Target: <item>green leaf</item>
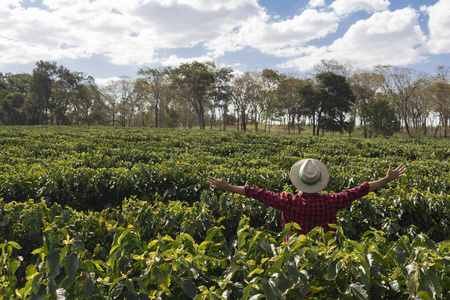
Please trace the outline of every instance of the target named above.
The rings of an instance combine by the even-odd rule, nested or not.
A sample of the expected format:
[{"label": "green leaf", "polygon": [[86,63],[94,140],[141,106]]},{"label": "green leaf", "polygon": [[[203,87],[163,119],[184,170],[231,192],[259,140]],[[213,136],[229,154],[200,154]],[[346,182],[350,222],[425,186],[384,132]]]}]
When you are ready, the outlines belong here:
[{"label": "green leaf", "polygon": [[246,244],[246,238],[249,234],[249,232],[244,232],[240,234],[239,233],[238,242],[238,247],[241,248]]},{"label": "green leaf", "polygon": [[401,265],[405,264],[407,260],[407,256],[405,252],[402,248],[397,246],[393,250],[396,254],[396,261],[397,261],[399,265]]},{"label": "green leaf", "polygon": [[208,248],[208,246],[212,244],[212,242],[210,241],[206,241],[206,240],[199,245],[199,250],[202,250]]},{"label": "green leaf", "polygon": [[327,278],[330,280],[336,279],[338,272],[339,271],[337,265],[338,265],[338,261],[332,261],[328,267]]},{"label": "green leaf", "polygon": [[84,252],[85,251],[85,247],[82,241],[78,239],[71,239],[70,242],[77,250],[77,251],[82,252]]},{"label": "green leaf", "polygon": [[133,295],[136,295],[136,292],[135,287],[132,280],[130,278],[126,278],[128,279],[125,279],[125,284],[127,288],[128,292],[129,292]]},{"label": "green leaf", "polygon": [[34,255],[36,254],[40,254],[43,250],[42,248],[38,248],[34,250],[30,253]]},{"label": "green leaf", "polygon": [[[244,292],[244,293],[241,300],[248,300],[250,295],[253,290],[260,290],[258,283],[257,283],[252,280],[253,281],[250,281],[248,285],[245,287]],[[251,298],[257,299],[259,298],[253,298],[256,296],[259,296],[257,295],[256,295],[249,299],[253,299]],[[260,297],[262,295],[260,294],[259,294]]]},{"label": "green leaf", "polygon": [[224,289],[229,283],[230,282],[232,277],[236,271],[237,270],[237,266],[233,266],[229,268],[226,272],[222,274],[220,281],[219,279],[219,284],[220,288]]},{"label": "green leaf", "polygon": [[418,294],[416,295],[418,295],[425,300],[433,300],[434,298],[429,295],[426,291],[420,291],[416,293]]},{"label": "green leaf", "polygon": [[206,236],[205,241],[211,241],[214,237],[215,236],[222,231],[220,229],[219,227],[212,227],[214,228],[210,228],[207,233],[207,238]]},{"label": "green leaf", "polygon": [[287,266],[287,270],[289,274],[295,282],[299,282],[298,281],[300,278],[300,273],[296,266],[291,263],[288,263]]},{"label": "green leaf", "polygon": [[28,265],[26,269],[26,276],[29,277],[33,276],[36,272],[36,266],[34,265]]},{"label": "green leaf", "polygon": [[148,249],[152,249],[156,244],[159,244],[159,240],[155,239],[157,240],[154,240],[150,242],[149,242],[147,247]]},{"label": "green leaf", "polygon": [[350,288],[352,292],[352,293],[357,299],[361,299],[364,300],[368,299],[368,295],[364,287],[361,283],[352,283],[351,285],[350,283]]},{"label": "green leaf", "polygon": [[10,259],[9,264],[9,266],[11,274],[15,274],[15,273],[19,266],[19,261],[16,259]]},{"label": "green leaf", "polygon": [[60,252],[58,251],[54,251],[48,255],[47,258],[47,268],[48,276],[51,277],[55,277],[59,275],[60,274],[60,270],[62,267],[61,263],[60,262]]},{"label": "green leaf", "polygon": [[197,287],[195,285],[190,278],[183,278],[181,279],[182,283],[182,286],[183,292],[191,298],[194,298],[198,293]]},{"label": "green leaf", "polygon": [[302,284],[306,287],[304,288],[309,288],[309,275],[306,270],[301,270],[299,273]]},{"label": "green leaf", "polygon": [[[112,283],[109,289],[109,293],[110,293],[114,290],[115,286],[123,280],[125,279],[121,277],[119,277],[115,279]],[[117,290],[116,291],[117,293]]]},{"label": "green leaf", "polygon": [[167,272],[161,272],[160,271],[159,276],[157,279],[157,285],[159,290],[163,290],[168,289],[171,283],[170,274]]},{"label": "green leaf", "polygon": [[31,296],[30,300],[45,300],[47,295],[46,286],[44,285],[40,285],[37,293],[33,293]]},{"label": "green leaf", "polygon": [[79,258],[78,254],[74,253],[70,253],[66,258],[64,264],[66,275],[70,278],[75,278],[79,265]]},{"label": "green leaf", "polygon": [[[169,242],[174,242],[173,238],[169,236],[165,236],[161,239],[164,241]],[[152,244],[154,242],[153,240]]]},{"label": "green leaf", "polygon": [[61,228],[60,230],[61,234],[63,234],[66,239],[69,239],[69,235],[67,230],[65,229],[67,228]]},{"label": "green leaf", "polygon": [[323,231],[323,228],[319,227],[316,227],[314,228],[309,232],[305,235],[311,238],[317,235]]},{"label": "green leaf", "polygon": [[272,252],[272,248],[270,244],[266,241],[262,241],[261,244],[261,248],[265,251],[270,253]]},{"label": "green leaf", "polygon": [[6,244],[10,245],[16,249],[22,249],[22,247],[16,242],[12,241],[8,241],[8,243]]},{"label": "green leaf", "polygon": [[187,233],[183,233],[182,236],[186,239],[193,243],[195,243],[194,239],[188,234]]},{"label": "green leaf", "polygon": [[295,283],[292,279],[288,278],[287,276],[283,274],[283,276],[282,274],[278,280],[278,284],[277,282],[278,289],[282,294],[286,292],[285,291],[293,287]]},{"label": "green leaf", "polygon": [[331,224],[328,224],[329,227],[333,229],[337,229],[338,228],[337,224],[329,223]]},{"label": "green leaf", "polygon": [[122,240],[131,232],[134,230],[132,229],[127,229],[123,231],[119,237],[117,241],[117,244],[120,245],[122,244]]},{"label": "green leaf", "polygon": [[262,282],[262,285],[265,292],[266,298],[269,300],[277,300],[277,286],[275,282],[271,279],[268,280],[264,278]]},{"label": "green leaf", "polygon": [[102,261],[96,260],[97,261],[93,261],[94,266],[100,271],[103,272],[104,270],[101,265],[104,264]]},{"label": "green leaf", "polygon": [[246,277],[250,277],[254,275],[255,274],[262,274],[264,271],[264,269],[256,268]]},{"label": "green leaf", "polygon": [[61,264],[64,259],[69,249],[69,247],[67,244],[66,247],[65,245],[61,251],[60,256],[60,262]]},{"label": "green leaf", "polygon": [[40,291],[41,283],[41,282],[43,278],[43,274],[39,273],[38,273],[33,276],[31,287],[34,292],[35,295],[37,290],[38,293]]}]

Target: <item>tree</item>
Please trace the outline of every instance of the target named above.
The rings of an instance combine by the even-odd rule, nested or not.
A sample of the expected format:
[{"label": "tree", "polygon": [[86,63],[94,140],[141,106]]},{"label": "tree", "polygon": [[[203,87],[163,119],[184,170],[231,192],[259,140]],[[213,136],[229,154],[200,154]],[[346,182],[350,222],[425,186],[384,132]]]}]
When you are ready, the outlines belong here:
[{"label": "tree", "polygon": [[31,76],[25,73],[15,74],[8,73],[4,75],[0,72],[0,123],[7,125],[22,125],[27,123],[24,111],[24,105],[29,93],[31,80]]},{"label": "tree", "polygon": [[299,125],[299,134],[300,132],[300,118],[307,113],[303,100],[301,92],[301,88],[304,84],[303,80],[296,78],[292,76],[280,76],[280,81],[277,87],[276,95],[279,106],[282,110],[284,115],[287,119],[288,130],[288,134],[290,134],[290,127],[295,126],[296,120]]},{"label": "tree", "polygon": [[36,63],[36,68],[33,69],[30,94],[29,100],[26,104],[26,110],[30,124],[35,125],[46,125],[51,124],[51,112],[53,111],[52,94],[54,85],[58,77],[58,70],[56,62],[48,62],[40,61]]},{"label": "tree", "polygon": [[303,99],[303,103],[306,115],[309,117],[312,127],[312,131],[313,135],[318,134],[319,130],[318,131],[321,115],[322,117],[324,103],[322,103],[322,99],[319,96],[319,94],[312,80],[307,80],[305,84],[300,88],[299,92]]},{"label": "tree", "polygon": [[367,106],[368,124],[370,131],[376,134],[380,134],[384,136],[389,136],[399,131],[400,124],[396,116],[394,109],[390,105],[388,99],[384,98],[379,98],[379,99],[369,102]]},{"label": "tree", "polygon": [[94,78],[89,77],[87,84],[85,84],[83,89],[80,91],[84,94],[83,97],[89,99],[88,101],[83,101],[83,105],[80,109],[82,113],[81,120],[85,123],[89,125],[97,124],[98,125],[108,124],[109,120],[107,114],[108,114],[108,110],[107,106],[104,101],[104,98],[99,88],[95,83]]},{"label": "tree", "polygon": [[413,96],[411,99],[409,110],[409,116],[415,131],[417,133],[419,132],[419,128],[422,128],[423,135],[427,135],[427,128],[426,126],[427,120],[431,113],[432,107],[430,99],[429,87],[431,79],[423,77],[417,84],[417,87]]},{"label": "tree", "polygon": [[218,109],[222,116],[223,130],[226,131],[226,121],[228,108],[231,97],[231,89],[230,82],[234,76],[232,68],[228,67],[219,68],[214,71],[214,83],[212,88],[211,93],[213,100],[213,104],[211,107],[211,127],[215,117],[214,118],[216,109]]},{"label": "tree", "polygon": [[253,76],[249,71],[245,73],[236,77],[233,82],[231,90],[232,94],[232,100],[237,116],[237,128],[239,131],[239,124],[244,132],[247,130],[247,114],[251,101],[254,96],[255,90],[255,80]]},{"label": "tree", "polygon": [[[153,111],[154,122],[156,128],[160,127],[163,114],[165,108],[164,97],[168,87],[169,83],[169,76],[171,72],[171,68],[168,67],[164,68],[143,68],[138,71],[138,75],[142,76],[144,81],[147,85],[146,86],[149,96],[148,98]],[[144,86],[141,87],[145,88]]]},{"label": "tree", "polygon": [[128,122],[130,122],[134,109],[134,99],[135,95],[134,84],[134,80],[130,78],[126,77],[122,77],[117,80],[111,80],[106,86],[103,90],[103,94],[105,101],[110,107],[111,120],[111,124],[119,123],[122,127],[126,127]]},{"label": "tree", "polygon": [[355,96],[355,104],[351,111],[351,117],[354,121],[358,115],[360,120],[360,125],[363,129],[364,137],[367,137],[367,128],[368,116],[366,110],[367,105],[377,97],[377,92],[382,86],[383,79],[382,76],[374,72],[368,71],[361,71],[353,74],[350,78],[350,83],[353,93]]},{"label": "tree", "polygon": [[200,129],[205,129],[205,106],[208,101],[208,93],[214,83],[214,72],[215,66],[213,62],[203,63],[195,61],[194,62],[181,64],[180,66],[172,71],[172,86],[183,91],[185,94],[185,98],[190,105],[194,110],[196,112]]},{"label": "tree", "polygon": [[134,122],[134,126],[138,126],[147,127],[147,107],[150,102],[149,98],[148,85],[145,80],[141,78],[137,78],[134,83],[135,99],[135,103]]},{"label": "tree", "polygon": [[321,73],[331,72],[335,74],[340,75],[346,78],[350,78],[352,73],[352,71],[354,68],[353,64],[349,62],[343,64],[333,59],[329,60],[324,59],[314,66],[314,69],[316,73],[316,74]]},{"label": "tree", "polygon": [[81,107],[88,106],[89,99],[85,90],[87,85],[90,85],[89,81],[93,83],[93,78],[86,78],[82,73],[76,72],[72,72],[63,66],[59,66],[54,62],[38,61],[31,77],[30,93],[25,104],[25,109],[29,124],[58,125],[63,125],[75,123],[78,124],[81,120]]},{"label": "tree", "polygon": [[261,120],[261,116],[264,109],[264,104],[263,100],[264,100],[262,92],[262,83],[260,75],[257,73],[253,72],[249,73],[250,77],[250,82],[248,94],[249,107],[252,118],[254,122],[254,127],[256,133],[258,130],[258,126]]},{"label": "tree", "polygon": [[400,118],[402,119],[408,134],[410,134],[409,124],[410,114],[410,106],[417,89],[421,85],[423,80],[425,80],[423,75],[411,69],[407,68],[388,66],[377,66],[375,69],[377,73],[383,76],[383,86],[386,93],[392,100],[396,108]]},{"label": "tree", "polygon": [[262,91],[262,100],[264,108],[263,115],[266,121],[265,124],[269,123],[268,130],[270,134],[271,122],[274,117],[276,106],[276,96],[275,94],[278,87],[279,82],[280,78],[280,74],[276,71],[268,69],[264,69],[261,74],[262,80],[261,87]]},{"label": "tree", "polygon": [[[433,79],[433,83],[428,87],[429,93],[430,91],[431,103],[434,111],[438,114],[439,120],[439,124],[444,127],[444,137],[447,137],[447,132],[448,126],[450,119],[450,90],[449,77],[450,71],[449,67],[440,66],[438,69],[438,74]],[[437,131],[439,127],[437,125],[434,137],[436,137]]]},{"label": "tree", "polygon": [[344,76],[335,74],[331,72],[325,72],[315,75],[318,82],[317,87],[317,99],[320,103],[319,108],[317,135],[321,126],[323,131],[324,130],[338,131],[343,132],[347,125],[345,118],[355,100],[355,97],[348,82]]}]

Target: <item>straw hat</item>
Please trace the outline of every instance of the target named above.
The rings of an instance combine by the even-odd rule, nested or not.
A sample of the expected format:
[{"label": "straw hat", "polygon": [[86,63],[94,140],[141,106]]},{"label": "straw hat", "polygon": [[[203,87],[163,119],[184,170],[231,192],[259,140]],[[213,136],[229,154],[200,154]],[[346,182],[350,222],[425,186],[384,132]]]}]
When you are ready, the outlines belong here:
[{"label": "straw hat", "polygon": [[314,159],[304,159],[297,162],[293,165],[291,169],[290,174],[291,181],[296,188],[303,192],[308,193],[316,193],[320,191],[327,185],[329,178],[329,172],[327,168],[323,163],[318,160]]}]

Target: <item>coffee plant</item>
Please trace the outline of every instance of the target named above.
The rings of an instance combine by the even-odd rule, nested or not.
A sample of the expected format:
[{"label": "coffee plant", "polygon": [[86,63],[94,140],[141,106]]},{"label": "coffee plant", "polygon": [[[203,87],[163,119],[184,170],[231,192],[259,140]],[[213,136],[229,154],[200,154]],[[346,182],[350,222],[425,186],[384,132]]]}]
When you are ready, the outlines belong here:
[{"label": "coffee plant", "polygon": [[[274,135],[232,132],[96,127],[0,127],[0,299],[336,299],[450,299],[450,232],[449,141],[425,139],[359,139]],[[219,176],[220,172],[233,184],[258,186],[274,191],[295,193],[288,176],[291,164],[308,156],[325,162],[332,176],[325,192],[337,192],[384,176],[390,162],[407,164],[407,175],[377,191],[369,194],[339,213],[335,235],[317,228],[305,235],[295,234],[297,223],[281,228],[280,213],[253,199],[209,188],[206,182],[207,175]]]}]

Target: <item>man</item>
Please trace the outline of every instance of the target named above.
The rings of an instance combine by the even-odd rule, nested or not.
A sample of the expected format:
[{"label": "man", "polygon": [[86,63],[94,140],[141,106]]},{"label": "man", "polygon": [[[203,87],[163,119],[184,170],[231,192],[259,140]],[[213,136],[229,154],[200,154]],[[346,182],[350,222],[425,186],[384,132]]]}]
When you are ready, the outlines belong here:
[{"label": "man", "polygon": [[340,193],[324,194],[317,193],[327,185],[329,178],[329,172],[325,165],[316,159],[304,159],[297,162],[292,166],[290,174],[291,181],[296,188],[301,192],[297,194],[279,193],[268,191],[264,189],[251,187],[247,185],[243,186],[237,186],[228,184],[221,173],[219,179],[209,176],[207,182],[211,187],[247,196],[258,200],[282,212],[282,221],[283,229],[286,224],[293,222],[297,223],[301,228],[298,234],[305,234],[317,226],[321,226],[325,232],[332,230],[327,224],[336,224],[336,212],[350,205],[353,201],[366,195],[401,177],[405,174],[406,167],[401,163],[396,169],[392,169],[392,164],[390,164],[386,176],[381,179],[370,182],[366,182],[358,186]]}]

